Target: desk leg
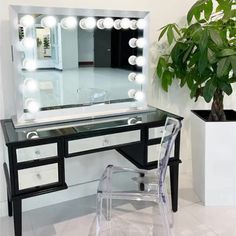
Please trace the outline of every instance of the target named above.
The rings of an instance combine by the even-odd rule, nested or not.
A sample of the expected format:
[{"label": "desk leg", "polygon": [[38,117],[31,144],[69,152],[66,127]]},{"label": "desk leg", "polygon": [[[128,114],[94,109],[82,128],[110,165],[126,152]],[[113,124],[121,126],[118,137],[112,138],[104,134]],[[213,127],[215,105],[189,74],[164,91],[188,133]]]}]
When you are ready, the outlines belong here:
[{"label": "desk leg", "polygon": [[173,212],[177,212],[178,208],[178,190],[179,174],[179,164],[175,164],[177,165],[170,166],[170,178],[171,192],[171,196],[172,208]]},{"label": "desk leg", "polygon": [[[144,191],[145,190],[145,186],[144,183],[140,183],[140,187],[139,185],[140,191]],[[144,177],[146,175],[144,174],[140,174],[140,177]]]},{"label": "desk leg", "polygon": [[7,199],[8,205],[8,216],[11,217],[12,217],[12,202],[9,198],[9,195],[8,197],[8,201]]},{"label": "desk leg", "polygon": [[15,236],[22,236],[22,199],[14,199],[13,202],[13,212],[14,224]]}]

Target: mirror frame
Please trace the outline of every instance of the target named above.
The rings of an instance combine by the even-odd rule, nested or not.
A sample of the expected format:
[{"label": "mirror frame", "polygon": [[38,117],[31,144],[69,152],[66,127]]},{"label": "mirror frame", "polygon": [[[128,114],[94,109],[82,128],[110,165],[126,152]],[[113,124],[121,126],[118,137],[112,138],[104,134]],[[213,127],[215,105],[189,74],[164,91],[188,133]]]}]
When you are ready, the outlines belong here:
[{"label": "mirror frame", "polygon": [[104,104],[100,106],[90,106],[60,109],[40,111],[33,113],[24,113],[23,97],[20,91],[21,81],[19,78],[19,72],[21,69],[21,57],[20,53],[17,49],[17,43],[19,42],[18,29],[18,14],[36,14],[53,15],[76,16],[88,17],[89,16],[113,17],[142,18],[146,20],[146,26],[143,31],[143,37],[147,40],[147,45],[143,50],[143,56],[146,62],[143,68],[143,73],[146,78],[146,83],[142,85],[142,91],[147,95],[148,73],[148,32],[149,12],[145,11],[130,11],[108,10],[83,9],[73,8],[42,7],[11,5],[10,8],[10,15],[11,23],[10,27],[11,33],[11,40],[12,58],[13,72],[15,91],[15,97],[16,115],[12,117],[13,122],[15,127],[18,128],[40,125],[78,120],[84,120],[93,118],[106,117],[125,114],[131,114],[133,113],[150,111],[151,107],[148,107],[146,98],[141,102],[136,101],[130,102],[125,102],[110,104]]}]

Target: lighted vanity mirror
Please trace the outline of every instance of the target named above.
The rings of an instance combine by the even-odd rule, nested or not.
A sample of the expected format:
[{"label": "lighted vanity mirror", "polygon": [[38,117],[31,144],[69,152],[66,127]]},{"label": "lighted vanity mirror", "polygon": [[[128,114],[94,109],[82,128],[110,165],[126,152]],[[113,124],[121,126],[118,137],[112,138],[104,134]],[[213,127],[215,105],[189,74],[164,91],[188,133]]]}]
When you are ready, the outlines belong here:
[{"label": "lighted vanity mirror", "polygon": [[100,105],[112,105],[132,103],[143,102],[145,95],[144,89],[146,80],[145,67],[147,62],[144,53],[147,43],[145,37],[145,29],[146,25],[145,12],[114,12],[102,10],[93,10],[93,15],[86,15],[85,11],[77,9],[69,9],[29,7],[29,12],[23,6],[13,6],[18,29],[14,31],[13,50],[14,63],[17,70],[15,78],[19,87],[17,102],[22,110],[23,116],[28,123],[38,118],[38,114],[43,117],[42,112],[47,110],[47,116],[49,111],[76,108],[83,108],[83,113],[88,108]]}]

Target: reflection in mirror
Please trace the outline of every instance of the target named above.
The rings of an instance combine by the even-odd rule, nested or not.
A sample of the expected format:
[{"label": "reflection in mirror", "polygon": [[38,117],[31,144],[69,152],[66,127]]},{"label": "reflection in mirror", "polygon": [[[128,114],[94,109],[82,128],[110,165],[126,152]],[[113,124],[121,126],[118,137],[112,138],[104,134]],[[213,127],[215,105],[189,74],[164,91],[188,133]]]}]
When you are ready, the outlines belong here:
[{"label": "reflection in mirror", "polygon": [[106,104],[139,100],[143,100],[142,85],[145,81],[145,77],[142,73],[142,68],[145,64],[144,58],[142,52],[145,42],[143,35],[144,21],[141,19],[116,18],[88,17],[84,17],[47,16],[39,14],[31,15],[19,15],[19,37],[22,65],[21,76],[23,87],[22,87],[24,110],[26,112],[36,112],[40,110],[45,110]]}]

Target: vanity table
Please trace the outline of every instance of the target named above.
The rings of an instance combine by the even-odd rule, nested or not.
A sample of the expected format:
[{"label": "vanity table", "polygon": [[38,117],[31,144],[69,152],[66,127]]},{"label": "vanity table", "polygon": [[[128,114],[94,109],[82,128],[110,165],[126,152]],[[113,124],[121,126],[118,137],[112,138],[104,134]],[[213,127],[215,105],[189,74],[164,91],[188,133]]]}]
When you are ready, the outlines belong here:
[{"label": "vanity table", "polygon": [[[156,109],[155,111],[126,115],[115,116],[108,118],[102,118],[66,123],[18,129],[14,127],[13,123],[11,119],[1,121],[8,153],[4,163],[4,170],[7,184],[8,202],[8,214],[14,217],[15,236],[22,236],[22,200],[27,198],[62,190],[67,188],[67,184],[65,180],[65,169],[64,162],[65,158],[78,157],[85,154],[114,149],[139,168],[148,169],[154,169],[157,165],[157,152],[160,145],[163,127],[167,116],[170,116],[182,120],[183,118],[162,110]],[[174,148],[169,161],[171,192],[172,208],[175,213],[178,207],[178,177],[179,165],[181,162],[179,155],[180,145],[180,133],[176,139]]]}]

